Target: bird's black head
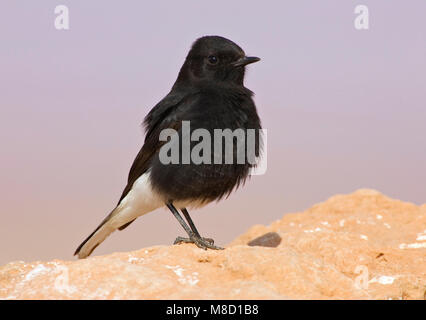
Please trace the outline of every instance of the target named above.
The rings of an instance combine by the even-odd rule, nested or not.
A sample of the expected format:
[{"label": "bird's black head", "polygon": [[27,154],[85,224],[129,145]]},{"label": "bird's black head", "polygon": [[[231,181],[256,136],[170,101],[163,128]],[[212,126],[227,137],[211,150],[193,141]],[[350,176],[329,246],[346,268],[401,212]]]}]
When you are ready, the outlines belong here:
[{"label": "bird's black head", "polygon": [[195,85],[200,82],[213,81],[217,83],[230,83],[239,85],[243,85],[244,74],[246,65],[261,60],[256,57],[247,57],[242,49],[235,43],[225,38],[218,36],[205,36],[195,41],[180,71],[176,84],[189,85]]}]

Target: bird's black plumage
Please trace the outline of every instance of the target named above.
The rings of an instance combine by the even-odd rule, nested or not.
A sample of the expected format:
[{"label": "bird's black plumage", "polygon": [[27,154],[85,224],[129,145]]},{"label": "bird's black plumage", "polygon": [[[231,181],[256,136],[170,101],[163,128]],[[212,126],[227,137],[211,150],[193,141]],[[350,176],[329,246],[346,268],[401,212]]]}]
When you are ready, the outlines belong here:
[{"label": "bird's black plumage", "polygon": [[[144,145],[135,160],[130,171],[127,185],[120,200],[127,194],[136,179],[152,167],[151,180],[153,185],[159,192],[167,194],[170,200],[181,200],[196,199],[209,201],[219,199],[228,194],[237,186],[245,180],[252,165],[248,163],[241,165],[236,164],[228,165],[224,164],[216,165],[212,164],[190,165],[181,164],[177,165],[170,164],[166,165],[162,164],[157,154],[163,144],[159,142],[159,133],[166,128],[172,128],[179,131],[181,126],[181,122],[185,120],[190,121],[192,130],[200,128],[206,129],[213,134],[213,129],[261,129],[261,125],[252,96],[252,92],[243,86],[244,67],[234,68],[228,64],[245,56],[243,50],[230,40],[216,36],[199,38],[194,44],[181,69],[177,80],[170,93],[149,112],[144,121],[147,132]],[[222,65],[210,69],[205,59],[215,54]]]},{"label": "bird's black plumage", "polygon": [[[221,199],[245,181],[253,164],[247,162],[240,164],[213,164],[213,158],[211,164],[194,164],[191,159],[190,164],[164,164],[160,161],[159,154],[161,148],[166,142],[159,139],[162,130],[170,128],[176,130],[182,140],[182,121],[190,121],[191,131],[198,129],[206,129],[213,138],[215,129],[257,129],[261,129],[260,121],[252,97],[253,93],[243,86],[245,65],[260,60],[256,58],[246,57],[244,51],[232,41],[218,36],[207,36],[199,39],[194,43],[169,94],[160,101],[148,114],[144,120],[146,134],[144,143],[130,169],[127,184],[118,202],[118,206],[132,189],[139,177],[148,172],[153,189],[164,198],[165,203],[172,209],[173,203],[183,201],[205,203]],[[113,211],[86,241],[90,239],[109,219]],[[261,142],[257,133],[256,154],[258,155]],[[122,230],[134,220],[130,220],[118,228]],[[234,140],[233,150],[235,156],[237,145]],[[84,241],[76,252],[77,254],[85,243]],[[197,143],[191,142],[191,148]]]}]

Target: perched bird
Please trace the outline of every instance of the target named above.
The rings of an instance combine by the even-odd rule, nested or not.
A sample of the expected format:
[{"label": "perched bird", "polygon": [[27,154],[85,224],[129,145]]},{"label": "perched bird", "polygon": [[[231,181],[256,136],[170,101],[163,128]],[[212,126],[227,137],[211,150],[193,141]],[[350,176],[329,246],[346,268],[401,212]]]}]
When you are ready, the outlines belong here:
[{"label": "perched bird", "polygon": [[[202,249],[223,249],[215,245],[212,239],[201,237],[186,208],[200,207],[227,196],[240,185],[244,183],[254,165],[248,161],[228,163],[214,161],[214,157],[218,155],[217,149],[208,156],[213,160],[195,164],[190,158],[189,163],[164,163],[161,158],[161,149],[167,142],[160,139],[162,131],[166,129],[174,129],[180,138],[184,139],[182,127],[183,121],[189,121],[191,132],[199,128],[213,135],[216,129],[244,130],[255,129],[257,133],[262,127],[252,97],[253,93],[243,85],[246,65],[259,61],[258,57],[248,57],[238,45],[228,39],[218,36],[205,36],[195,41],[190,50],[171,90],[148,114],[143,121],[146,131],[145,140],[131,167],[127,183],[117,205],[93,232],[77,249],[74,254],[81,258],[89,256],[98,245],[116,229],[123,230],[138,217],[163,206],[167,206],[187,233],[189,238],[178,237],[174,244],[186,242],[193,243]],[[257,157],[260,153],[261,145],[261,134],[256,134],[255,149]],[[237,142],[233,140],[231,145],[234,157],[238,152]],[[226,155],[223,147],[218,154]],[[191,149],[197,141],[190,141]],[[180,209],[187,223],[183,218],[177,209]]]}]

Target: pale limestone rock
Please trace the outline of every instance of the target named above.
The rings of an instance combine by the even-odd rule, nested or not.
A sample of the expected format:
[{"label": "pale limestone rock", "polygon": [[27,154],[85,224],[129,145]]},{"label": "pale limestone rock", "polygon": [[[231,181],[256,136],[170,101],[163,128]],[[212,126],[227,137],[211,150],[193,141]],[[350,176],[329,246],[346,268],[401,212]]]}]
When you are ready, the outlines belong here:
[{"label": "pale limestone rock", "polygon": [[[349,195],[336,195],[302,213],[286,214],[282,219],[267,226],[256,225],[235,240],[223,251],[204,251],[192,245],[160,246],[142,249],[138,251],[91,257],[86,260],[38,262],[12,262],[0,268],[0,299],[424,299],[426,286],[426,205],[418,207],[412,204],[390,199],[376,191],[363,189]],[[248,242],[269,232],[276,232],[282,240],[276,248],[256,246],[246,246]]]}]

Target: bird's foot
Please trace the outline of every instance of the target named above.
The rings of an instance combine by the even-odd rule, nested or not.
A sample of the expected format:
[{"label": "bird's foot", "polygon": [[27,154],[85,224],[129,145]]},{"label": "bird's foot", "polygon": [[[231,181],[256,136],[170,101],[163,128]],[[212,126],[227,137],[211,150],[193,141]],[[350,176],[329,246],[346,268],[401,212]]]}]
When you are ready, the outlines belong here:
[{"label": "bird's foot", "polygon": [[178,236],[174,242],[174,244],[188,243],[194,243],[196,246],[205,250],[209,249],[218,250],[222,250],[225,248],[219,247],[214,245],[214,240],[210,238],[198,237],[194,235],[189,238],[179,237]]}]

